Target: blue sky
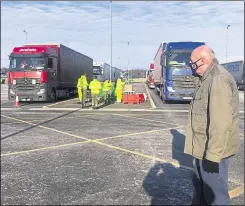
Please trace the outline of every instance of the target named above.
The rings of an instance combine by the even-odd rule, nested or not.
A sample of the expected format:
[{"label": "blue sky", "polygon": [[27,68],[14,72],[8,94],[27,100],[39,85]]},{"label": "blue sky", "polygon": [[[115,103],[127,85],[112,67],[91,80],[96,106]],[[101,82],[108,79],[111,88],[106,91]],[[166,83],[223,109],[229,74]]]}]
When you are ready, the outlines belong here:
[{"label": "blue sky", "polygon": [[[217,1],[203,2],[151,1],[145,2],[135,1],[113,2],[113,65],[121,69],[132,68],[146,68],[149,63],[153,62],[154,57],[161,42],[168,41],[206,41],[209,46],[214,50],[218,59],[221,63],[225,61],[226,31],[227,24],[231,25],[228,31],[228,61],[244,60],[244,2],[240,1]],[[2,26],[1,33],[1,66],[8,66],[8,56],[11,52],[13,47],[25,44],[25,35],[22,30],[28,31],[28,43],[61,43],[90,57],[95,61],[104,61],[110,64],[110,3],[105,1],[103,2],[36,2],[18,2],[1,2],[1,22]],[[129,40],[130,45],[126,44]]]}]

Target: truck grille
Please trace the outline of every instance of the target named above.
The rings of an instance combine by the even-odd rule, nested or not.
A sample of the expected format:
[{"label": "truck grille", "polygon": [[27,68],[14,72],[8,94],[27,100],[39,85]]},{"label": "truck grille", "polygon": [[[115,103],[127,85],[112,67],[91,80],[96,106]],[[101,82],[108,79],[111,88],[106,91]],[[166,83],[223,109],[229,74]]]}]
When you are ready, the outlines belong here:
[{"label": "truck grille", "polygon": [[20,79],[16,79],[16,86],[15,84],[16,89],[21,90],[26,90],[24,91],[30,90],[34,90],[39,88],[40,83],[40,79],[34,79],[36,80],[36,84],[32,84],[32,79],[30,78],[22,78]]},{"label": "truck grille", "polygon": [[183,75],[179,76],[173,76],[173,85],[175,89],[179,90],[190,89],[194,89],[195,87],[194,77],[192,75],[188,75],[186,76]]}]

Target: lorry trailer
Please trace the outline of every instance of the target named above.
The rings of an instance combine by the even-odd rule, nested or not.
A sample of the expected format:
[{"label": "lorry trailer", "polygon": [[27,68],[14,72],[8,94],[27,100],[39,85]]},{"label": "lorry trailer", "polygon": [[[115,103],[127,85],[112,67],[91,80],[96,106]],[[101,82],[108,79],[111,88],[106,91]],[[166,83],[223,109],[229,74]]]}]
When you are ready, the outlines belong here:
[{"label": "lorry trailer", "polygon": [[167,103],[173,101],[190,101],[194,93],[195,88],[195,84],[191,69],[188,65],[190,61],[190,56],[193,50],[198,47],[206,44],[203,42],[193,42],[165,42],[161,43],[159,48],[155,56],[154,61],[154,70],[153,77],[156,91],[164,103]]},{"label": "lorry trailer", "polygon": [[241,61],[236,61],[220,64],[223,66],[224,66],[227,71],[229,71],[235,80],[237,85],[238,89],[244,90],[244,61],[240,60]]},{"label": "lorry trailer", "polygon": [[98,80],[98,81],[102,82],[106,80],[106,79],[110,79],[110,65],[104,62],[94,62],[93,65],[93,75],[96,76],[97,76]]},{"label": "lorry trailer", "polygon": [[121,76],[121,69],[119,69],[115,67],[114,68],[114,77],[112,79],[113,82],[116,82],[118,78],[122,77]]},{"label": "lorry trailer", "polygon": [[114,82],[119,78],[120,78],[121,72],[121,70],[115,67],[109,68],[112,67],[108,64],[104,62],[94,62],[93,65],[93,75],[96,75],[98,77],[98,81],[103,82],[107,79],[110,80],[110,68],[111,70],[111,81]]},{"label": "lorry trailer", "polygon": [[93,59],[90,58],[61,44],[50,43],[52,44],[46,44],[30,44],[19,47],[15,47],[10,55],[10,63],[8,77],[8,87],[9,99],[11,100],[15,98],[16,94],[18,94],[20,101],[50,101],[54,102],[58,98],[69,98],[70,94],[74,94],[78,92],[76,87],[78,79],[81,76],[82,72],[86,72],[88,83],[93,79]]}]

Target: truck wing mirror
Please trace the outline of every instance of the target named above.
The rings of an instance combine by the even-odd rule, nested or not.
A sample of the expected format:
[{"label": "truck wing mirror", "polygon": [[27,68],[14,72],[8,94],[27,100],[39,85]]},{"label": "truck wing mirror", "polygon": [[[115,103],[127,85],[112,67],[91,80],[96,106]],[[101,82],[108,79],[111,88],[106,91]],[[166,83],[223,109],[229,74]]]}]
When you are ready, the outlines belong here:
[{"label": "truck wing mirror", "polygon": [[160,63],[162,66],[166,66],[165,57],[164,53],[163,55],[162,53]]}]

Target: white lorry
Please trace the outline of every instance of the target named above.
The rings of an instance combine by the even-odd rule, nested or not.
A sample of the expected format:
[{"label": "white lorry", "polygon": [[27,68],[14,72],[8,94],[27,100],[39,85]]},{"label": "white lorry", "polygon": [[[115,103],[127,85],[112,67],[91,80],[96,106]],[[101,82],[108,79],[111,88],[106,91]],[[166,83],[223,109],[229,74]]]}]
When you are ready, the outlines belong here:
[{"label": "white lorry", "polygon": [[110,79],[110,65],[104,62],[94,62],[93,65],[93,75],[96,75],[98,77],[98,81],[102,82],[106,80],[106,79]]},{"label": "white lorry", "polygon": [[[98,77],[98,81],[103,82],[107,79],[109,80],[110,78],[110,65],[104,62],[94,62],[93,65],[93,75],[96,75]],[[112,67],[111,70],[111,81],[114,82],[119,78],[120,78],[121,72],[121,70],[115,67]]]},{"label": "white lorry", "polygon": [[244,90],[244,61],[240,60],[242,61],[236,61],[220,64],[223,66],[228,70],[226,71],[229,71],[235,80],[237,84],[238,89]]}]

